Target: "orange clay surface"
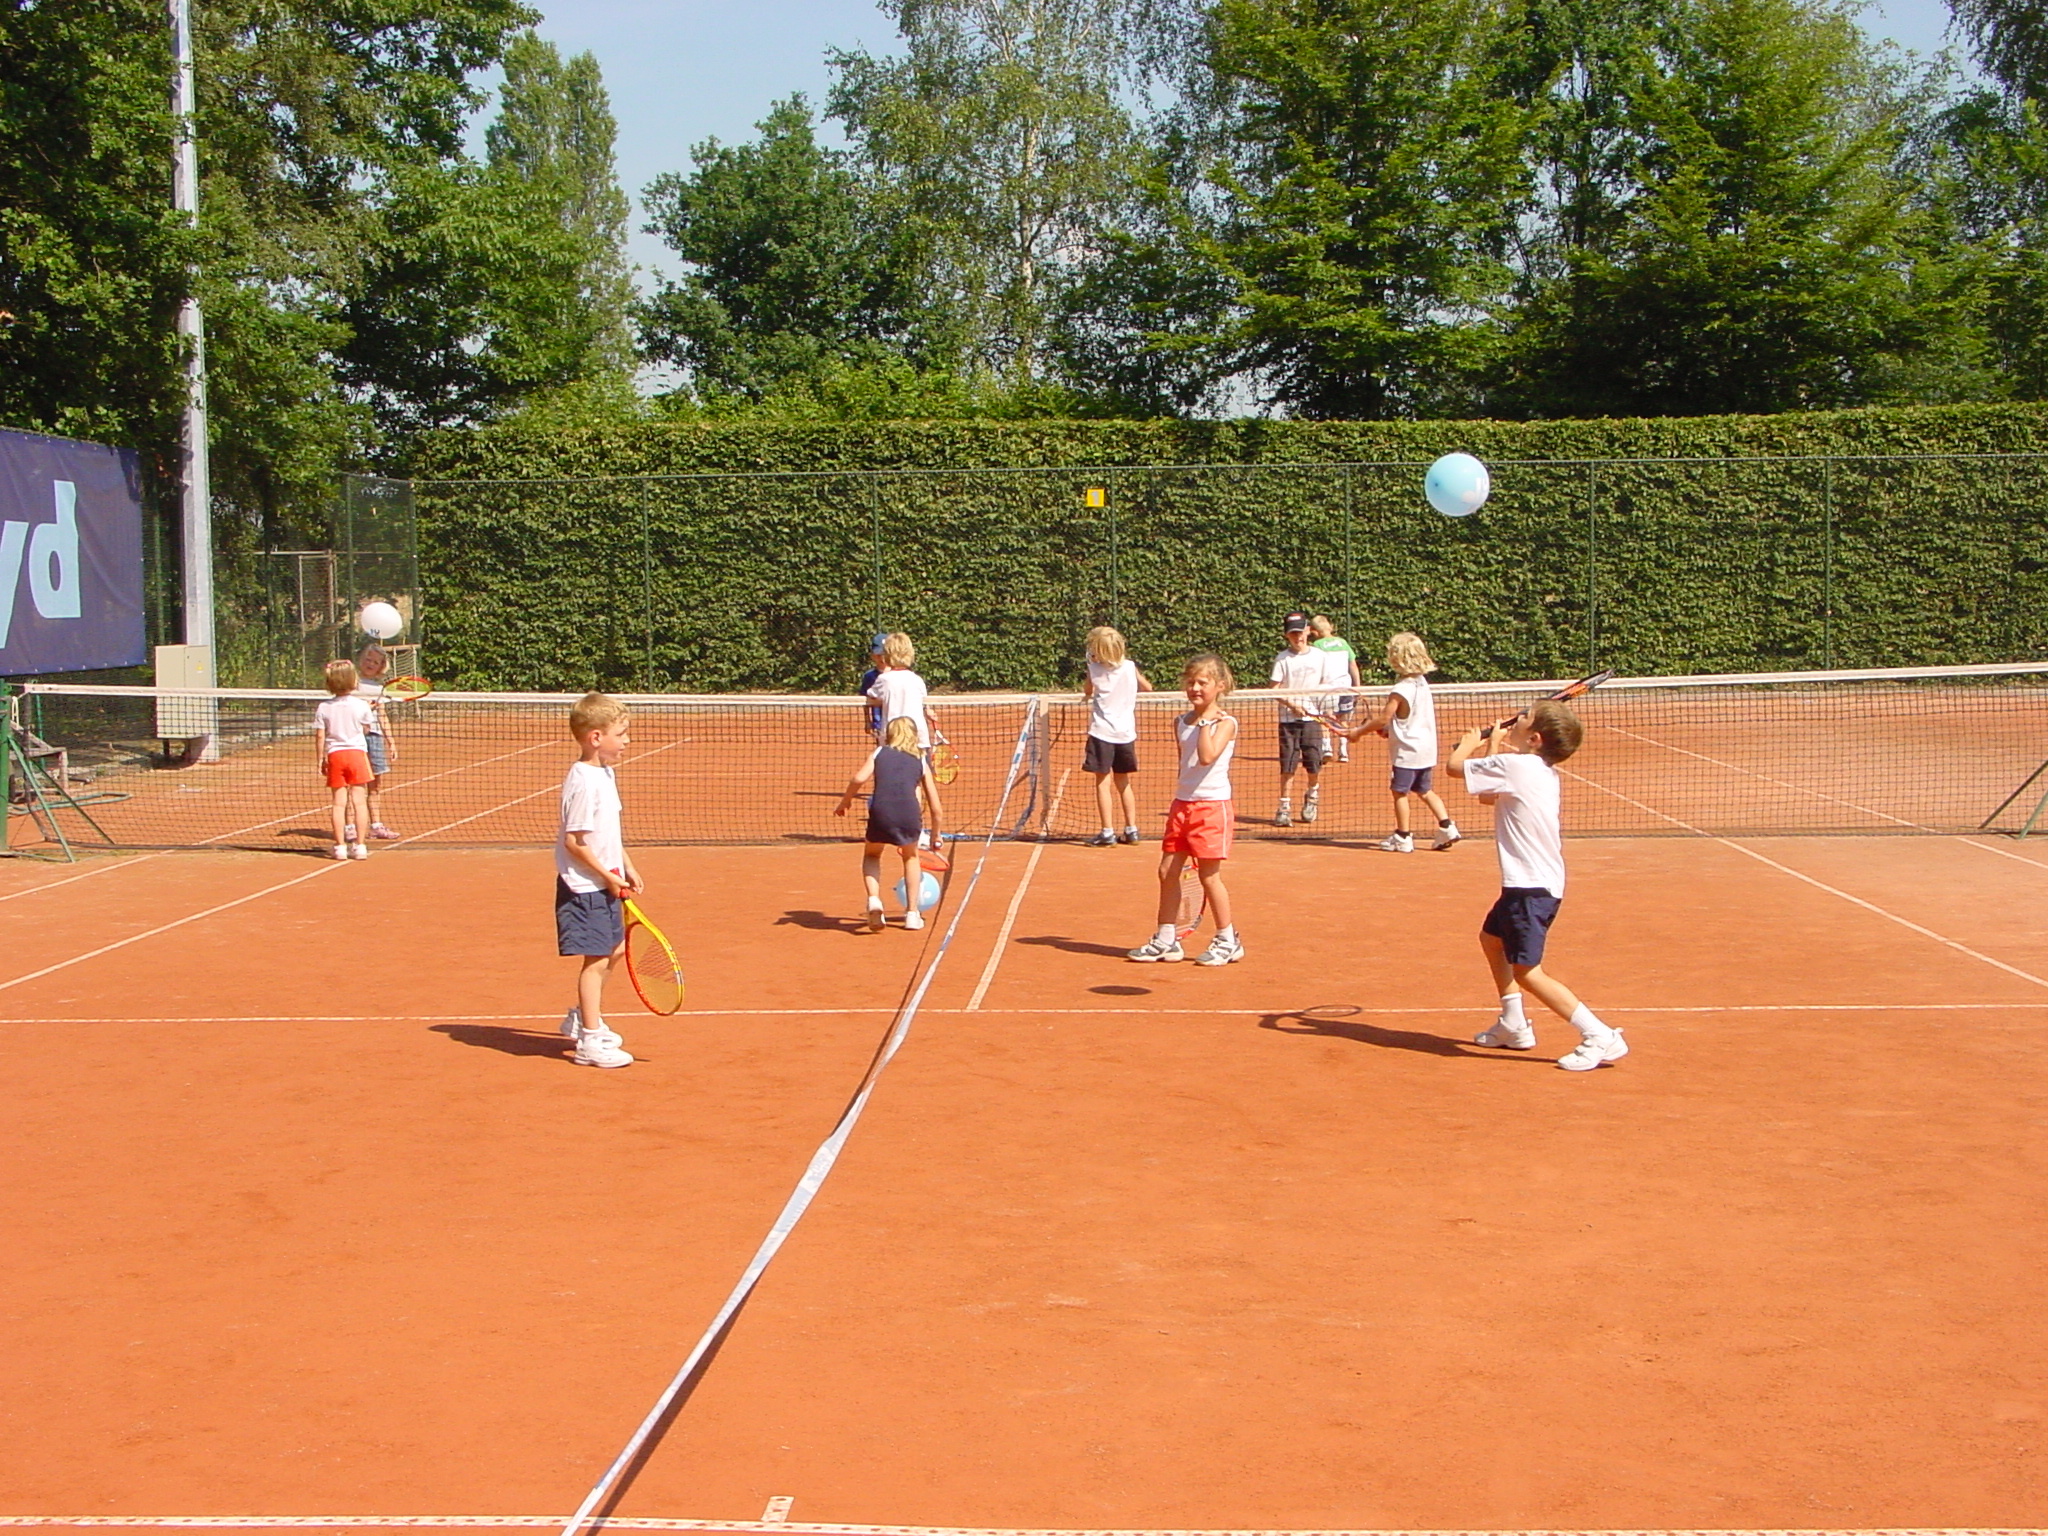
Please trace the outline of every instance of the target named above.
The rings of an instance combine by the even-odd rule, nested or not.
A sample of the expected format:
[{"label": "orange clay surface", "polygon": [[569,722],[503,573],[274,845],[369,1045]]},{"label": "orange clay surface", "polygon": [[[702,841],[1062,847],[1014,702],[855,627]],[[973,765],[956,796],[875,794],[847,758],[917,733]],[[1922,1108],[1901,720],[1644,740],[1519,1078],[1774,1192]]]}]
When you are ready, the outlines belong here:
[{"label": "orange clay surface", "polygon": [[[796,1520],[995,1527],[1530,1529],[2041,1526],[2048,1503],[2048,1137],[2048,843],[1893,839],[1578,841],[1550,966],[1631,1039],[1625,1062],[1581,1076],[1551,1066],[1572,1032],[1545,1015],[1531,1057],[1464,1045],[1492,1014],[1473,935],[1496,881],[1487,843],[1432,856],[1246,842],[1228,869],[1250,958],[1221,971],[1124,963],[1150,926],[1154,849],[997,846],[922,1012],[830,1182],[618,1505],[619,1516],[753,1521],[780,1495]],[[690,962],[689,1014],[652,1020],[617,982],[613,1017],[639,1064],[610,1074],[571,1066],[556,1028],[572,965],[554,957],[546,851],[384,853],[361,866],[231,852],[0,867],[0,997],[17,1037],[0,1130],[1,1331],[0,1516],[566,1516],[623,1444],[723,1299],[863,1071],[932,936],[861,932],[851,849],[652,849],[647,902]],[[975,850],[961,849],[947,908],[961,902]]]}]

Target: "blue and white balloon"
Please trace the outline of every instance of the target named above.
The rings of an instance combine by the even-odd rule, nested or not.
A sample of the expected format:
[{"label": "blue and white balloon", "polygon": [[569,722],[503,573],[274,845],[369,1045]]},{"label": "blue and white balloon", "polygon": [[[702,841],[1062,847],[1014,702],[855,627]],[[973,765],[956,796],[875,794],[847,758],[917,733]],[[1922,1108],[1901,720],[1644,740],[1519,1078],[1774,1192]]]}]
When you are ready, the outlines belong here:
[{"label": "blue and white balloon", "polygon": [[[941,897],[941,885],[936,876],[928,871],[923,871],[919,892],[919,910],[928,911],[937,905]],[[894,893],[899,903],[904,903],[906,896],[906,883],[900,878],[895,887]]]},{"label": "blue and white balloon", "polygon": [[1438,458],[1426,472],[1424,484],[1425,496],[1434,509],[1446,516],[1460,518],[1472,515],[1484,504],[1490,493],[1490,474],[1481,460],[1467,453],[1454,452]]}]

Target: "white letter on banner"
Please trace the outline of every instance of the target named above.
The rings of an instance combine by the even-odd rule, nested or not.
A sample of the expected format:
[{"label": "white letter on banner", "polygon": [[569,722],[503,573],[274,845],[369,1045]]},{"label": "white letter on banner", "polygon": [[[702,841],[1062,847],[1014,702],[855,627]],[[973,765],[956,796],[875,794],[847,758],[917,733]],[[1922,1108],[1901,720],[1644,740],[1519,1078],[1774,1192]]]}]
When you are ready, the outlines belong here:
[{"label": "white letter on banner", "polygon": [[28,557],[31,594],[38,614],[47,619],[80,618],[82,605],[75,483],[65,480],[54,481],[56,522],[34,528]]},{"label": "white letter on banner", "polygon": [[[4,648],[8,641],[18,588],[20,572],[30,527],[26,522],[9,521],[0,524],[0,648]],[[4,808],[0,808],[0,814],[5,814]]]}]

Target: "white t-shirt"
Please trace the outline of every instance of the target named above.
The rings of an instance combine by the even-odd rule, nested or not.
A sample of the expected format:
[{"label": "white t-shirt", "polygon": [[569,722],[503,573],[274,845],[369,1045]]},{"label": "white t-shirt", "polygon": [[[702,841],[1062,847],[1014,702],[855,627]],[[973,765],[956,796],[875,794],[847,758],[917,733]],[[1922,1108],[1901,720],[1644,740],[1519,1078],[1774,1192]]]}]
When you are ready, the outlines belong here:
[{"label": "white t-shirt", "polygon": [[366,736],[375,723],[374,709],[367,701],[353,694],[336,696],[319,705],[316,711],[316,722],[323,735],[322,758],[338,750],[353,750],[367,752]]},{"label": "white t-shirt", "polygon": [[1398,715],[1389,723],[1389,735],[1392,751],[1392,766],[1398,768],[1433,768],[1438,760],[1438,745],[1432,692],[1425,677],[1420,674],[1402,678],[1392,688],[1392,694],[1408,703],[1406,716]]},{"label": "white t-shirt", "polygon": [[606,889],[603,883],[589,874],[584,865],[569,854],[567,840],[569,832],[587,832],[585,846],[601,866],[616,873],[623,873],[624,855],[621,822],[621,802],[613,769],[579,761],[570,767],[562,789],[560,834],[555,849],[556,872],[572,891],[587,893]]},{"label": "white t-shirt", "polygon": [[1217,723],[1204,728],[1192,724],[1189,713],[1176,717],[1175,727],[1179,750],[1179,770],[1174,798],[1184,800],[1229,800],[1233,797],[1228,772],[1235,748],[1234,736],[1211,763],[1203,765],[1198,758],[1198,740],[1205,730],[1221,729],[1221,720],[1233,718],[1219,715]]},{"label": "white t-shirt", "polygon": [[368,729],[368,734],[382,734],[382,720],[374,712],[376,704],[381,700],[385,686],[382,682],[359,678],[355,694],[371,703],[373,707],[372,721]]},{"label": "white t-shirt", "polygon": [[915,722],[920,747],[927,748],[931,745],[928,720],[926,714],[927,687],[921,676],[909,669],[884,669],[867,694],[880,705],[882,729],[893,719],[907,717]]},{"label": "white t-shirt", "polygon": [[1469,759],[1464,766],[1464,783],[1472,794],[1495,794],[1496,839],[1503,888],[1541,888],[1562,899],[1565,882],[1560,815],[1561,781],[1557,770],[1533,753],[1504,753]]},{"label": "white t-shirt", "polygon": [[[1323,686],[1326,654],[1309,647],[1299,652],[1284,650],[1276,656],[1271,673],[1271,681],[1282,690],[1306,690]],[[1286,715],[1282,718],[1301,719],[1327,707],[1328,701],[1320,699],[1281,700]]]},{"label": "white t-shirt", "polygon": [[1114,666],[1103,666],[1091,660],[1087,665],[1087,675],[1091,685],[1089,736],[1111,744],[1135,742],[1138,738],[1136,719],[1136,703],[1138,695],[1138,668],[1128,658]]}]

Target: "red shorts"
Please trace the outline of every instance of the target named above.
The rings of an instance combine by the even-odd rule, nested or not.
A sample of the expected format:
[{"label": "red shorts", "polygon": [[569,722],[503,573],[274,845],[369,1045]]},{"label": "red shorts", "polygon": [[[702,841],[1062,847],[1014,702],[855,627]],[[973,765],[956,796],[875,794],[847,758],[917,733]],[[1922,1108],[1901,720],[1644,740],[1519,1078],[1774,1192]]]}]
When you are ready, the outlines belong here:
[{"label": "red shorts", "polygon": [[1170,806],[1161,845],[1164,854],[1188,854],[1199,860],[1228,859],[1234,834],[1234,805],[1230,800],[1176,800]]},{"label": "red shorts", "polygon": [[369,785],[374,777],[369,758],[365,751],[353,749],[337,749],[328,754],[326,760],[326,782],[330,789]]}]

